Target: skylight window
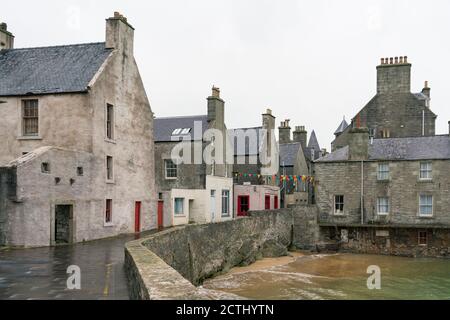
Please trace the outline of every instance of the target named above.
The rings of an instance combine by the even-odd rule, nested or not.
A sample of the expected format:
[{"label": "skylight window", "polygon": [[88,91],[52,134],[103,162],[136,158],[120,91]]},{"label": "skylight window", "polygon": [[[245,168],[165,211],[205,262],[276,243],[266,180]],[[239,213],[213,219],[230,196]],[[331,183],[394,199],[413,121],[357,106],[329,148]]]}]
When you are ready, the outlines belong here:
[{"label": "skylight window", "polygon": [[186,135],[190,133],[191,132],[191,128],[177,128],[179,129],[175,129],[172,133],[172,135]]}]

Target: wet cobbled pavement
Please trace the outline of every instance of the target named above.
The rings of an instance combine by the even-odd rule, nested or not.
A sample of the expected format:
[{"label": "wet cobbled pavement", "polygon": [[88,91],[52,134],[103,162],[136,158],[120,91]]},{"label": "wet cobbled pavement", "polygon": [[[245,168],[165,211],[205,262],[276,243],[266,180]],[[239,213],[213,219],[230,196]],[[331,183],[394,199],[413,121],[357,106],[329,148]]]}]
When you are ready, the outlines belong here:
[{"label": "wet cobbled pavement", "polygon": [[[0,299],[22,300],[29,299],[92,300],[124,300],[129,299],[127,283],[123,265],[124,259],[124,246],[126,242],[134,240],[142,236],[136,235],[127,235],[108,239],[61,247],[28,249],[0,249]],[[81,289],[69,290],[67,283],[71,274],[67,273],[69,266],[76,266],[80,268]]]}]

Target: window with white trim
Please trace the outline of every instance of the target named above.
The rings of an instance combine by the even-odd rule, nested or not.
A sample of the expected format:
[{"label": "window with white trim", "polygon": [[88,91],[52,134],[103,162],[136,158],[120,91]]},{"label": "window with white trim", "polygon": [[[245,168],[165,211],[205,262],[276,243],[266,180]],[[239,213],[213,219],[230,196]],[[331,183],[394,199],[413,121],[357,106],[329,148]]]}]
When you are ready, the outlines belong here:
[{"label": "window with white trim", "polygon": [[174,203],[174,214],[177,215],[184,215],[184,198],[175,198]]},{"label": "window with white trim", "polygon": [[387,197],[379,197],[377,200],[377,214],[380,215],[388,215],[390,210],[389,205],[389,198]]},{"label": "window with white trim", "polygon": [[165,178],[168,179],[176,179],[177,177],[177,165],[171,160],[169,159],[164,161],[165,163]]},{"label": "window with white trim", "polygon": [[230,215],[230,191],[228,190],[222,190],[222,217],[229,217]]},{"label": "window with white trim", "polygon": [[344,214],[344,196],[342,195],[335,195],[334,206],[334,213],[338,215],[340,214]]},{"label": "window with white trim", "polygon": [[378,166],[377,178],[379,181],[388,180],[390,175],[389,164],[387,163],[379,163]]},{"label": "window with white trim", "polygon": [[420,165],[420,180],[431,180],[432,178],[432,163],[430,162],[421,162]]},{"label": "window with white trim", "polygon": [[419,215],[423,217],[429,217],[433,216],[433,196],[431,195],[420,195],[419,200]]},{"label": "window with white trim", "polygon": [[22,132],[23,136],[38,136],[39,132],[39,117],[38,100],[35,99],[31,100],[22,100]]}]

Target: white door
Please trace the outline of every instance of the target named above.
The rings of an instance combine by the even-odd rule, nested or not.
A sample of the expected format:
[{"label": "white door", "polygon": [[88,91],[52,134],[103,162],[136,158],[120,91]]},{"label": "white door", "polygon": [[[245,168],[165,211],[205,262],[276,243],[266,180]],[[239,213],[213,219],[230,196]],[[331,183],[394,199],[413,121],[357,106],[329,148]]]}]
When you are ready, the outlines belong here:
[{"label": "white door", "polygon": [[215,200],[216,192],[215,190],[211,190],[211,199],[210,203],[211,211],[211,221],[214,222],[215,220],[216,202]]}]

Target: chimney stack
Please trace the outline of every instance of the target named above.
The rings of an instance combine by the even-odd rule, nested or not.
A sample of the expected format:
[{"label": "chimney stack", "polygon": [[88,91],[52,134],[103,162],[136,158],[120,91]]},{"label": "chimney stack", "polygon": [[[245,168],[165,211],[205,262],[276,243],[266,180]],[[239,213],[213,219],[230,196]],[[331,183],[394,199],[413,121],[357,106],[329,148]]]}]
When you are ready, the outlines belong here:
[{"label": "chimney stack", "polygon": [[422,89],[422,93],[430,99],[431,99],[431,87],[430,89],[428,81],[425,81],[424,88]]},{"label": "chimney stack", "polygon": [[406,56],[399,57],[381,58],[381,64],[377,68],[377,94],[398,93],[410,93],[411,81],[411,65],[408,61],[408,57]]},{"label": "chimney stack", "polygon": [[127,18],[118,12],[114,12],[114,16],[107,19],[106,22],[106,48],[119,50],[124,52],[126,56],[132,57],[134,48],[134,29],[128,22]]},{"label": "chimney stack", "polygon": [[8,31],[7,24],[5,23],[0,23],[0,50],[7,49],[13,49],[14,47],[14,35],[10,32]]},{"label": "chimney stack", "polygon": [[293,141],[295,142],[299,142],[301,145],[303,150],[305,150],[307,146],[307,131],[305,130],[305,126],[297,126],[296,125],[295,130],[293,133]]},{"label": "chimney stack", "polygon": [[213,85],[211,96],[207,98],[208,104],[207,103],[207,108],[208,122],[215,121],[216,123],[216,128],[222,128],[224,125],[224,112],[225,102],[220,97],[220,89],[214,86]]},{"label": "chimney stack", "polygon": [[290,120],[288,119],[284,121],[282,121],[280,126],[279,129],[279,143],[282,144],[290,143],[291,141],[291,135]]},{"label": "chimney stack", "polygon": [[369,136],[369,132],[368,128],[353,128],[350,132],[349,139],[348,144],[349,142],[349,160],[357,161],[368,160]]}]

